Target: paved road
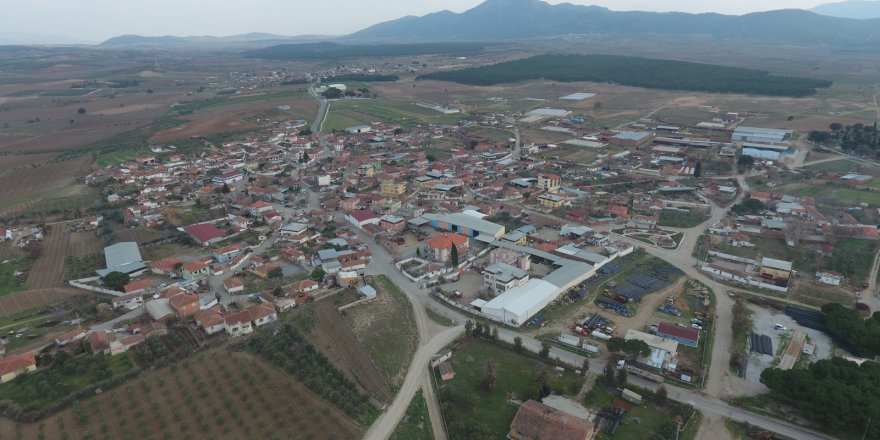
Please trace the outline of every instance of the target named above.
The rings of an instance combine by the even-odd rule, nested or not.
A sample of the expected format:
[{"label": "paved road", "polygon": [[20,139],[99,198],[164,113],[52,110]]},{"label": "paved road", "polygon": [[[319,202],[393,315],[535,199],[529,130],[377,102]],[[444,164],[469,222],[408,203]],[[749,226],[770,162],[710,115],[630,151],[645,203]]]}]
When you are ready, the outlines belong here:
[{"label": "paved road", "polygon": [[95,325],[90,328],[93,331],[107,331],[113,329],[116,323],[134,319],[144,314],[145,310],[145,306],[140,306],[133,310],[112,320],[101,323]]}]

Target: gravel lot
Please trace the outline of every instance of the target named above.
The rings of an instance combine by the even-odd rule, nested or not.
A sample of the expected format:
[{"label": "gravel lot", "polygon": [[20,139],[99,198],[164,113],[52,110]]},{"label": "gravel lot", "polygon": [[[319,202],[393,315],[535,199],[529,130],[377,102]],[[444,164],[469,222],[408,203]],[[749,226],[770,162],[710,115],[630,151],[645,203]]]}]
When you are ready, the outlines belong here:
[{"label": "gravel lot", "polygon": [[[770,309],[750,305],[748,310],[752,311],[753,332],[769,336],[773,342],[774,353],[781,353],[780,342],[784,337],[786,345],[791,338],[795,330],[801,330],[806,333],[808,342],[816,346],[815,351],[810,360],[814,361],[831,357],[833,345],[829,336],[821,332],[800,326],[788,316],[783,313]],[[774,359],[780,360],[781,356],[770,356],[752,352],[749,356],[749,360],[746,378],[749,382],[760,383],[760,374],[766,368],[772,366]],[[786,327],[786,331],[774,330],[775,324],[780,324]]]}]

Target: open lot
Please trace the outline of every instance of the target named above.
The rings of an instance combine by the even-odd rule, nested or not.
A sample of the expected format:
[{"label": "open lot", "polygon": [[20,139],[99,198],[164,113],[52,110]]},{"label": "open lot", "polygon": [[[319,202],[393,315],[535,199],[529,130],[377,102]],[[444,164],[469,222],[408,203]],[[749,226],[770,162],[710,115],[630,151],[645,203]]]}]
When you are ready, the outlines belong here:
[{"label": "open lot", "polygon": [[[660,405],[653,402],[647,402],[642,405],[632,405],[622,400],[617,390],[608,388],[604,385],[597,383],[587,394],[584,400],[585,405],[596,410],[609,409],[613,407],[629,408],[624,417],[624,421],[612,436],[603,432],[598,435],[597,439],[636,439],[665,438],[662,433],[671,430],[675,434],[675,416],[685,413],[692,413],[682,403],[670,402]],[[700,426],[700,414],[696,413],[688,419],[676,437],[683,440],[691,440],[695,439]]]},{"label": "open lot", "polygon": [[381,275],[367,281],[377,289],[377,297],[372,301],[345,310],[345,319],[352,331],[390,385],[395,389],[401,385],[418,343],[418,333],[410,301],[387,276]]},{"label": "open lot", "polygon": [[38,289],[61,286],[62,282],[65,261],[70,252],[69,246],[72,233],[63,226],[50,229],[45,236],[41,254],[34,263],[32,267],[25,285],[26,289]]},{"label": "open lot", "polygon": [[205,136],[216,133],[231,132],[253,130],[258,128],[258,126],[234,116],[211,116],[158,132],[150,138],[152,142],[163,142],[172,140],[197,136]]},{"label": "open lot", "polygon": [[[569,370],[563,373],[554,369],[553,365],[486,341],[474,339],[454,349],[451,361],[456,374],[454,379],[444,382],[437,378],[440,388],[439,394],[449,429],[450,438],[502,438],[509,430],[509,426],[518,410],[508,399],[524,401],[537,396],[545,385],[556,394],[571,396],[579,394],[585,380]],[[489,362],[495,366],[497,378],[493,389],[487,390],[482,383]]]},{"label": "open lot", "polygon": [[54,303],[70,297],[86,294],[88,291],[67,287],[56,287],[54,288],[31,289],[10,294],[0,297],[0,317],[4,317],[14,315],[20,312]]}]

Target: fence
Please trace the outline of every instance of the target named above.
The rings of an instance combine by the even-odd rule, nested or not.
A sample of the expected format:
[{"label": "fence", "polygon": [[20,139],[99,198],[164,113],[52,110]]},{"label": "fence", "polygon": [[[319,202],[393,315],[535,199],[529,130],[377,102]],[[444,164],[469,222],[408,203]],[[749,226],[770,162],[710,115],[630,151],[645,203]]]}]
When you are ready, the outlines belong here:
[{"label": "fence", "polygon": [[709,255],[712,256],[727,260],[745,263],[750,264],[757,265],[757,262],[755,260],[723,253],[714,251],[709,251]]},{"label": "fence", "polygon": [[95,292],[107,294],[115,296],[122,296],[126,294],[123,292],[117,291],[103,288],[86,284],[83,282],[92,282],[100,279],[100,277],[92,277],[76,280],[72,280],[68,283],[73,287],[74,287]]},{"label": "fence", "polygon": [[747,278],[742,276],[723,271],[715,267],[713,267],[707,264],[701,265],[701,270],[711,273],[722,278],[765,289],[778,292],[787,292],[788,287],[782,287]]}]

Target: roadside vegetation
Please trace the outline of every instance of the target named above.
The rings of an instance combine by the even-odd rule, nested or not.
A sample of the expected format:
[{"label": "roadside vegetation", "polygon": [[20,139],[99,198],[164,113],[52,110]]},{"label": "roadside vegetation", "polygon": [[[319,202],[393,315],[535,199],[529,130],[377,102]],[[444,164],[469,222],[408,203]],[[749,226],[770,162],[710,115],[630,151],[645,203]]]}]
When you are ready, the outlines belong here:
[{"label": "roadside vegetation", "polygon": [[695,227],[708,220],[710,216],[706,213],[698,212],[683,212],[668,210],[662,210],[660,216],[658,226],[665,227],[688,228]]},{"label": "roadside vegetation", "polygon": [[421,389],[414,396],[404,416],[388,440],[433,440],[434,438],[430,419],[427,406]]}]

